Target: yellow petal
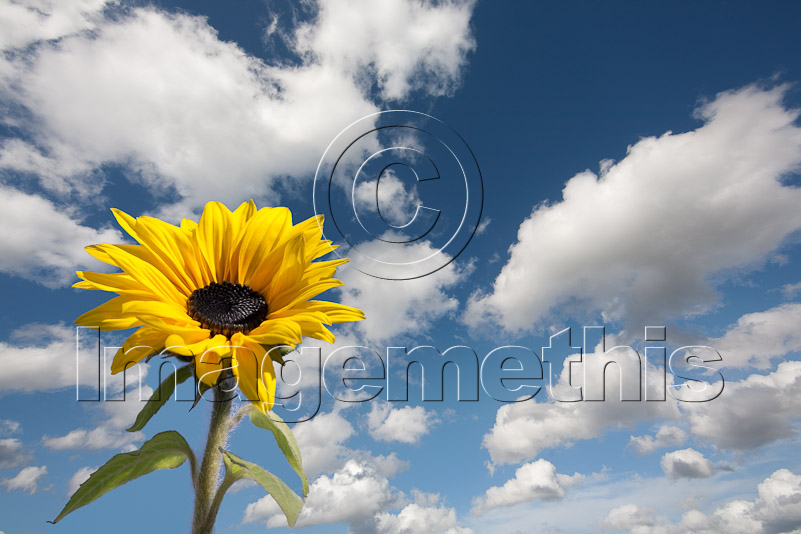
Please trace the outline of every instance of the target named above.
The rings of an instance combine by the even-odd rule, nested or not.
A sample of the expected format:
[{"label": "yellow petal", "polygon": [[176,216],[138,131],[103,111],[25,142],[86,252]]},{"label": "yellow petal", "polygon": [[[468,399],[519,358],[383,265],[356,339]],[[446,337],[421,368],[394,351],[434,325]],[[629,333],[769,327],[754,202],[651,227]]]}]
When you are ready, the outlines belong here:
[{"label": "yellow petal", "polygon": [[93,245],[86,248],[88,252],[98,259],[117,266],[143,286],[149,287],[155,293],[165,300],[169,300],[181,304],[185,303],[189,293],[183,293],[162,273],[154,266],[152,254],[140,245],[107,245]]},{"label": "yellow petal", "polygon": [[241,204],[233,213],[231,219],[231,234],[233,237],[233,243],[231,243],[229,260],[226,264],[224,279],[228,281],[232,281],[237,280],[239,264],[238,257],[243,234],[248,222],[258,211],[254,202],[251,200]]},{"label": "yellow petal", "polygon": [[219,380],[221,373],[225,370],[235,365],[231,359],[230,350],[220,350],[220,347],[228,343],[227,342],[220,345],[214,345],[219,341],[210,341],[209,346],[201,353],[194,360],[196,371],[196,375],[200,381],[209,386],[214,386]]},{"label": "yellow petal", "polygon": [[304,280],[299,284],[271,298],[269,304],[274,311],[279,311],[285,308],[291,308],[299,303],[310,299],[332,288],[344,285],[342,282],[336,279],[329,279],[319,281],[311,282]]},{"label": "yellow petal", "polygon": [[149,326],[142,326],[128,338],[117,352],[113,360],[111,367],[111,373],[116,374],[139,362],[144,358],[157,353],[163,349],[167,334],[157,330]]},{"label": "yellow petal", "polygon": [[206,205],[197,227],[196,236],[199,248],[208,266],[213,280],[217,282],[224,281],[226,263],[229,261],[229,252],[233,239],[231,221],[232,214],[228,208],[219,202],[210,202]]},{"label": "yellow petal", "polygon": [[[281,265],[275,275],[269,280],[260,279],[256,276],[251,280],[252,288],[257,291],[266,295],[269,303],[271,296],[279,294],[298,283],[303,276],[306,265],[305,256],[305,243],[302,235],[298,235],[289,242],[283,252]],[[270,284],[264,288],[265,283]]]},{"label": "yellow petal", "polygon": [[302,332],[300,326],[295,322],[289,319],[267,320],[246,335],[247,338],[256,343],[267,345],[277,345],[284,344],[294,346],[302,341]]},{"label": "yellow petal", "polygon": [[335,338],[334,334],[319,322],[307,322],[303,321],[298,323],[301,328],[302,334],[305,337],[309,337],[328,342],[333,344],[335,342]]},{"label": "yellow petal", "polygon": [[85,289],[99,290],[115,292],[121,295],[125,295],[134,297],[153,298],[157,296],[148,288],[144,286],[125,273],[115,273],[111,274],[80,271],[76,271],[76,275],[84,281],[73,284],[73,287]]},{"label": "yellow petal", "polygon": [[169,352],[188,357],[199,358],[207,351],[214,348],[226,346],[229,342],[225,336],[219,335],[209,339],[208,338],[195,343],[188,343],[181,334],[170,334],[165,341],[165,349]]},{"label": "yellow petal", "polygon": [[112,210],[122,226],[129,228],[136,240],[148,249],[159,262],[155,265],[177,286],[190,293],[195,289],[205,286],[204,279],[209,278],[201,271],[205,264],[197,261],[194,241],[187,234],[177,227],[155,218],[149,217],[140,217],[135,219],[118,210]]},{"label": "yellow petal", "polygon": [[[292,309],[300,311],[318,311],[326,314],[330,320],[332,324],[363,320],[365,316],[363,311],[359,309],[338,303],[322,301],[310,300],[295,305]],[[269,318],[273,318],[271,313]],[[289,314],[292,310],[287,311]]]},{"label": "yellow petal", "polygon": [[336,245],[333,245],[331,240],[323,240],[318,243],[314,244],[308,251],[309,261],[316,259],[334,251],[340,246]]},{"label": "yellow petal", "polygon": [[239,388],[248,400],[252,402],[263,414],[271,410],[274,403],[274,398],[276,382],[272,360],[261,345],[248,342],[246,347],[234,349],[234,367],[233,372],[237,379]]},{"label": "yellow petal", "polygon": [[269,262],[280,264],[280,258],[273,253],[276,244],[287,231],[291,230],[291,212],[285,208],[262,208],[248,221],[242,232],[238,250],[235,255],[238,262],[237,281],[254,288],[250,283],[251,278],[257,270],[261,271],[265,269],[265,264]]},{"label": "yellow petal", "polygon": [[169,334],[174,334],[180,336],[183,340],[184,344],[193,344],[209,338],[213,337],[208,329],[201,328],[197,322],[192,322],[185,324],[176,324],[157,317],[144,315],[139,319],[144,323]]},{"label": "yellow petal", "polygon": [[98,328],[102,330],[118,330],[130,328],[142,325],[141,321],[136,317],[130,314],[123,313],[122,308],[123,304],[130,301],[130,297],[119,296],[113,298],[80,316],[75,320],[75,324],[90,328]]},{"label": "yellow petal", "polygon": [[151,300],[146,301],[142,300],[132,300],[122,304],[122,312],[131,315],[138,317],[147,316],[166,318],[185,323],[192,320],[187,314],[185,308],[172,302],[157,301]]}]

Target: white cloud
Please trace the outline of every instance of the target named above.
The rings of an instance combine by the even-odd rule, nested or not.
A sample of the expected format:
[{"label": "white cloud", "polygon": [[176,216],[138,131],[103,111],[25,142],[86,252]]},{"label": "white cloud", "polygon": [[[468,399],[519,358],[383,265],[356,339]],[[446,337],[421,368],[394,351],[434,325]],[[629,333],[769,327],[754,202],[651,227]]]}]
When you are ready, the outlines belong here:
[{"label": "white cloud", "polygon": [[367,420],[369,433],[373,439],[386,442],[397,442],[411,444],[418,444],[421,438],[428,433],[435,424],[439,421],[435,412],[427,410],[421,406],[405,406],[401,408],[393,408],[392,403],[373,401]]},{"label": "white cloud", "polygon": [[755,312],[744,315],[719,338],[710,340],[706,343],[718,351],[722,358],[721,366],[732,367],[753,367],[764,369],[770,366],[771,360],[786,356],[788,353],[801,351],[801,334],[798,327],[801,322],[801,303],[788,303],[762,312]]},{"label": "white cloud", "polygon": [[484,218],[479,224],[477,228],[476,229],[476,234],[479,235],[483,234],[486,230],[492,221],[492,219],[490,218]]},{"label": "white cloud", "polygon": [[[26,140],[8,139],[0,149],[0,169],[35,174],[45,188],[58,192],[75,191],[87,196],[96,194],[103,164],[124,165],[130,180],[142,182],[158,196],[168,190],[179,194],[182,206],[162,209],[167,216],[202,206],[210,197],[231,204],[253,197],[277,201],[276,183],[290,175],[300,179],[311,175],[322,151],[344,126],[379,109],[371,95],[373,79],[387,98],[400,98],[417,89],[433,94],[448,94],[458,83],[466,55],[474,46],[469,27],[472,2],[415,2],[396,0],[390,3],[320,1],[315,20],[297,26],[286,42],[299,59],[299,64],[267,63],[242,51],[235,43],[221,41],[205,18],[169,13],[153,8],[133,8],[109,18],[77,15],[68,32],[92,28],[39,46],[15,57],[0,70],[3,95],[32,115]],[[10,26],[30,19],[28,10],[9,10]],[[27,39],[49,37],[28,33]]]},{"label": "white cloud", "polygon": [[715,466],[700,452],[691,448],[687,448],[666,453],[661,460],[661,466],[668,479],[689,478],[704,478],[712,476],[715,471]]},{"label": "white cloud", "polygon": [[[779,364],[775,371],[765,375],[753,374],[739,381],[726,381],[723,393],[717,398],[707,402],[677,402],[669,394],[664,402],[619,402],[611,398],[601,402],[559,402],[551,399],[546,402],[527,401],[503,405],[498,409],[494,426],[484,435],[482,446],[487,449],[494,464],[505,464],[534,459],[544,449],[569,446],[577,441],[595,438],[612,429],[627,427],[649,421],[675,421],[681,418],[689,423],[689,432],[697,438],[720,449],[745,450],[757,448],[796,435],[797,406],[801,401],[801,362],[787,361]],[[635,438],[631,442],[635,452],[641,444],[645,450],[667,442],[668,434],[663,434],[663,439]],[[566,366],[554,388],[557,398],[568,398],[566,393],[570,388]],[[606,390],[617,391],[619,382],[618,373],[610,373]],[[651,382],[661,380],[661,374],[650,368]],[[672,374],[666,376],[668,388],[672,385]],[[674,431],[669,431],[677,441],[681,436]],[[713,383],[708,386],[714,391],[719,387]],[[579,385],[574,372],[574,387]]]},{"label": "white cloud", "polygon": [[7,492],[15,490],[25,491],[31,494],[35,493],[38,489],[38,484],[40,480],[47,472],[47,466],[42,466],[38,467],[34,466],[24,467],[15,477],[1,480],[0,483],[5,487]]},{"label": "white cloud", "polygon": [[671,318],[703,313],[718,303],[714,275],[722,271],[757,269],[801,224],[801,189],[783,184],[781,179],[801,166],[801,129],[795,123],[799,112],[782,107],[786,86],[767,90],[752,86],[722,93],[696,111],[705,124],[690,132],[645,138],[628,148],[627,155],[619,163],[603,162],[600,177],[586,170],[567,181],[561,202],[539,204],[519,228],[517,241],[510,249],[510,257],[487,294],[474,293],[463,319],[472,327],[491,319],[512,332],[541,327],[554,312],[590,315],[600,311],[605,321],[624,321],[630,331]]},{"label": "white cloud", "polygon": [[449,94],[458,86],[462,69],[466,63],[466,55],[476,47],[469,26],[474,1],[449,0],[444,2],[391,0],[378,3],[369,1],[326,0],[319,2],[318,19],[302,26],[295,32],[296,50],[302,54],[318,57],[323,64],[330,64],[343,71],[361,77],[368,73],[374,75],[384,98],[402,100],[412,89],[423,89],[434,95]]},{"label": "white cloud", "polygon": [[[122,374],[112,377],[110,373],[110,363],[116,349],[114,345],[119,339],[112,333],[103,333],[101,340],[106,353],[106,366],[101,366],[102,374],[98,377],[98,362],[97,333],[86,328],[55,324],[32,323],[12,331],[9,342],[0,342],[0,364],[4,370],[0,377],[0,393],[16,391],[25,392],[57,390],[79,386],[93,389],[95,396],[99,381],[109,397],[114,399],[121,391],[123,381]],[[144,365],[126,373],[129,386],[137,376],[143,380],[149,369]],[[81,398],[90,398],[90,393],[85,392]],[[142,387],[143,396],[147,388]],[[116,403],[103,403],[110,406]]]},{"label": "white cloud", "polygon": [[496,486],[489,488],[483,496],[474,499],[472,505],[472,513],[477,515],[482,514],[491,509],[501,507],[507,507],[537,499],[546,500],[554,500],[564,498],[565,490],[580,483],[585,477],[580,474],[568,475],[557,473],[556,468],[552,463],[541,458],[533,462],[525,464],[517,469],[513,478],[509,480],[502,486]]},{"label": "white cloud", "polygon": [[670,446],[675,446],[683,444],[686,439],[686,432],[678,427],[670,425],[663,425],[658,430],[655,436],[646,435],[644,436],[631,436],[629,445],[637,455],[643,455],[649,454],[658,449]]},{"label": "white cloud", "polygon": [[454,509],[438,503],[439,496],[435,494],[434,499],[429,499],[427,504],[415,502],[407,505],[397,514],[382,512],[376,516],[375,534],[473,534],[472,529],[461,527]]},{"label": "white cloud", "polygon": [[[495,424],[483,438],[482,446],[487,449],[494,464],[505,464],[534,459],[543,449],[568,446],[576,441],[596,438],[608,429],[632,426],[641,422],[657,419],[676,419],[680,413],[676,402],[668,396],[666,402],[622,402],[611,396],[601,402],[559,402],[552,398],[568,399],[574,397],[576,391],[570,384],[570,364],[567,358],[558,382],[554,386],[553,395],[544,403],[531,400],[503,405],[497,410]],[[620,377],[619,373],[609,372],[607,378],[607,391],[617,392],[620,388]],[[573,365],[573,385],[577,387],[582,385],[575,372],[584,364]],[[661,380],[661,376],[655,369],[649,368],[648,372],[654,377],[649,380]],[[623,387],[627,391],[636,386],[633,380]],[[600,377],[591,377],[587,379],[600,381]],[[670,386],[671,380],[670,374],[667,379]]]},{"label": "white cloud", "polygon": [[699,403],[686,403],[681,409],[688,417],[691,432],[702,439],[712,440],[717,446],[727,449],[752,449],[797,434],[793,422],[798,416],[797,406],[801,403],[801,362],[790,361],[780,363],[774,372],[765,375],[753,374],[740,381],[727,382],[723,395],[714,401]]},{"label": "white cloud", "polygon": [[0,49],[5,50],[23,47],[35,41],[54,39],[80,31],[93,28],[100,19],[100,14],[107,5],[115,2],[107,0],[75,0],[68,2],[63,2],[48,0],[19,0],[0,3]]},{"label": "white cloud", "polygon": [[21,431],[21,424],[17,421],[5,419],[0,419],[0,435],[8,435],[17,433]]},{"label": "white cloud", "polygon": [[33,455],[29,450],[25,448],[21,440],[14,438],[8,438],[6,439],[0,439],[0,469],[6,469],[26,464],[33,460]]},{"label": "white cloud", "polygon": [[386,477],[390,477],[401,471],[408,469],[409,463],[401,459],[393,452],[388,455],[373,455],[365,450],[348,448],[344,443],[356,434],[354,427],[343,415],[344,405],[338,404],[334,411],[319,414],[310,420],[295,425],[292,429],[301,452],[305,471],[310,477],[322,473],[331,473],[336,471],[349,461],[358,461]]},{"label": "white cloud", "polygon": [[[358,460],[348,460],[342,467],[330,476],[322,475],[313,482],[296,526],[301,527],[335,523],[347,523],[349,532],[362,534],[472,534],[472,530],[460,527],[454,510],[439,503],[439,494],[428,494],[412,489],[414,502],[408,503],[404,495],[389,484],[388,475],[382,472],[369,462]],[[278,528],[287,526],[286,519],[271,496],[266,496],[256,502],[247,505],[243,523],[265,523],[266,528]],[[402,506],[404,506],[396,515],[387,511]]]},{"label": "white cloud", "polygon": [[355,434],[355,430],[350,422],[339,411],[317,414],[312,420],[296,424],[292,429],[301,452],[305,471],[311,476],[321,472],[329,472],[334,470],[343,463],[343,458],[350,450],[342,444]]},{"label": "white cloud", "polygon": [[614,508],[601,523],[606,530],[614,529],[635,534],[678,534],[688,532],[699,534],[714,534],[723,532],[735,534],[773,534],[795,532],[801,527],[801,477],[786,469],[780,469],[758,485],[758,496],[754,501],[736,500],[721,506],[708,515],[696,509],[686,512],[679,523],[675,524],[663,517],[657,516],[653,509],[629,504]]},{"label": "white cloud", "polygon": [[77,352],[76,331],[75,327],[59,325],[31,324],[22,327],[11,334],[11,339],[18,343],[0,342],[0,364],[4,372],[0,375],[0,391],[43,391],[76,386],[76,379],[80,379],[80,385],[97,388],[98,382],[97,374],[92,375],[91,370],[97,368],[97,348],[91,348],[89,344],[97,338],[96,334],[86,329],[80,329],[77,335],[84,343]]},{"label": "white cloud", "polygon": [[[391,487],[386,477],[367,464],[349,460],[344,466],[330,477],[326,475],[321,476],[311,484],[309,494],[297,522],[298,527],[340,522],[359,523],[370,520],[379,512],[398,505],[400,497]],[[272,497],[267,496],[247,506],[244,518],[245,523],[266,523],[267,528],[285,527],[288,523]]]},{"label": "white cloud", "polygon": [[125,400],[100,402],[97,408],[107,417],[92,429],[79,428],[71,431],[65,435],[56,437],[43,436],[42,441],[45,446],[54,450],[69,450],[82,449],[86,450],[119,449],[128,450],[136,448],[134,444],[143,440],[145,436],[142,432],[128,432],[124,429],[131,425],[143,407],[146,400],[152,395],[153,391],[149,386],[143,385],[141,389],[141,394],[134,389],[129,390],[125,396]]},{"label": "white cloud", "polygon": [[[356,333],[369,344],[383,345],[387,343],[399,343],[401,338],[410,334],[419,335],[429,329],[434,321],[456,311],[459,305],[458,300],[449,294],[448,290],[462,281],[470,274],[470,267],[459,267],[454,261],[443,268],[426,276],[402,281],[380,279],[375,276],[389,275],[373,264],[368,271],[374,276],[367,275],[346,264],[337,275],[346,285],[340,289],[342,296],[341,301],[362,309],[369,319],[353,325]],[[353,265],[359,267],[364,260],[361,254],[387,262],[410,262],[433,255],[437,249],[428,241],[418,241],[411,243],[385,243],[378,240],[357,246],[360,253],[355,252],[349,253]],[[409,265],[409,276],[415,276],[415,268],[427,268],[422,263]]]},{"label": "white cloud", "polygon": [[75,270],[90,266],[95,270],[106,270],[83,250],[85,246],[98,243],[123,243],[120,232],[112,229],[95,229],[82,225],[75,210],[66,210],[37,195],[23,193],[8,187],[0,186],[0,226],[14,230],[0,233],[0,247],[4,252],[0,257],[0,271],[40,283],[50,288],[59,288],[77,281]]},{"label": "white cloud", "polygon": [[632,504],[628,504],[616,508],[610,511],[607,517],[603,520],[601,525],[604,530],[620,530],[630,532],[633,534],[642,534],[651,533],[656,534],[660,531],[652,530],[655,525],[655,521],[653,517],[654,510],[646,507],[640,507]]},{"label": "white cloud", "polygon": [[358,213],[378,216],[378,209],[383,219],[394,226],[401,226],[410,222],[415,213],[416,209],[421,203],[414,186],[409,191],[390,168],[381,177],[380,181],[376,180],[360,182],[354,190],[353,195],[353,200]]},{"label": "white cloud", "polygon": [[[285,357],[285,361],[290,359],[293,361],[282,368],[276,364],[276,372],[281,374],[283,380],[279,382],[279,394],[288,397],[298,390],[321,387],[322,381],[321,368],[330,354],[339,349],[350,350],[345,347],[356,347],[363,344],[360,338],[353,331],[352,325],[338,325],[331,329],[335,334],[336,339],[333,344],[311,338],[305,338],[302,344],[296,351]],[[321,359],[319,363],[316,358],[306,357],[302,354],[302,347],[319,347]],[[352,305],[352,303],[345,301],[344,304]],[[330,367],[332,372],[338,371]]]},{"label": "white cloud", "polygon": [[783,295],[785,299],[793,299],[801,290],[801,281],[796,283],[788,284],[783,285],[781,289]]},{"label": "white cloud", "polygon": [[68,450],[85,449],[89,450],[112,449],[121,449],[126,448],[136,441],[141,441],[144,436],[140,433],[125,433],[119,429],[109,429],[101,426],[90,430],[84,429],[76,429],[63,436],[57,437],[51,437],[45,436],[42,443],[47,447],[54,450]]},{"label": "white cloud", "polygon": [[98,469],[98,467],[93,467],[85,466],[76,471],[73,475],[68,482],[68,487],[67,496],[70,497],[79,489],[80,485],[84,483],[89,477],[92,473]]}]

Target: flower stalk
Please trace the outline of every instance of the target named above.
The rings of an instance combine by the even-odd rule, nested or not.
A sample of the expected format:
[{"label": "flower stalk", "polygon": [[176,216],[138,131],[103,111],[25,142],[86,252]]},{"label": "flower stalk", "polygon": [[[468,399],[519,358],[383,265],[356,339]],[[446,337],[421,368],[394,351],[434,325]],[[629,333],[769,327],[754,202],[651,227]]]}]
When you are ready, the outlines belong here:
[{"label": "flower stalk", "polygon": [[195,490],[195,497],[192,530],[192,534],[212,534],[217,513],[211,514],[212,503],[218,490],[222,465],[222,450],[225,449],[232,426],[231,414],[233,395],[228,391],[224,391],[221,385],[213,389],[212,409],[207,440],[203,457],[198,469],[193,475],[193,482]]}]

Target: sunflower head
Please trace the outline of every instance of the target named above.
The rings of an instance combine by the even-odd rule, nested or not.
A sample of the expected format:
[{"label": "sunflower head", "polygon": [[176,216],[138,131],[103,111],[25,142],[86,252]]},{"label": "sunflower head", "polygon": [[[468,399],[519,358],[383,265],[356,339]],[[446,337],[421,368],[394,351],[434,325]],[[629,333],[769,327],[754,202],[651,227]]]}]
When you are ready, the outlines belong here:
[{"label": "sunflower head", "polygon": [[310,299],[343,283],[333,278],[337,267],[349,260],[313,261],[337,248],[322,237],[322,216],[314,217],[293,226],[289,209],[265,207],[258,210],[251,200],[232,212],[220,202],[208,202],[198,223],[184,219],[178,227],[152,217],[133,217],[117,209],[112,210],[121,227],[139,243],[135,245],[100,244],[86,247],[91,256],[122,270],[112,274],[77,271],[82,280],[73,287],[114,292],[117,296],[75,319],[78,325],[103,330],[119,330],[137,327],[114,357],[111,370],[114,374],[158,353],[175,354],[193,362],[198,380],[212,387],[230,370],[243,393],[265,413],[274,403],[276,379],[272,363],[276,346],[295,347],[305,336],[333,342],[335,337],[325,326],[364,319],[363,311],[337,303]]}]

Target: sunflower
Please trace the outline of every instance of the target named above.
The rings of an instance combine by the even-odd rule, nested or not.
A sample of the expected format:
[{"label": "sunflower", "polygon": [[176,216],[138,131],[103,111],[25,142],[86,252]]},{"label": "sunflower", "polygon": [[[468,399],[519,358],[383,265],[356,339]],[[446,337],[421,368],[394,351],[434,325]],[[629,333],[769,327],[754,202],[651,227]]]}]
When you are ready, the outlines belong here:
[{"label": "sunflower", "polygon": [[112,375],[158,353],[170,353],[194,362],[196,377],[210,388],[231,372],[245,396],[264,413],[274,404],[276,378],[272,363],[273,347],[283,345],[294,347],[306,336],[334,343],[334,336],[325,326],[364,319],[363,311],[342,304],[309,299],[343,283],[331,277],[347,259],[313,262],[337,247],[322,238],[322,215],[294,225],[289,209],[281,207],[257,208],[252,200],[242,204],[233,212],[219,202],[208,202],[198,223],[184,218],[178,227],[153,217],[133,217],[117,209],[111,209],[120,226],[140,244],[102,244],[85,247],[92,257],[123,270],[112,274],[76,271],[81,280],[73,287],[114,292],[119,295],[77,318],[75,324],[101,330],[120,330],[139,327],[116,353],[111,367]]}]

